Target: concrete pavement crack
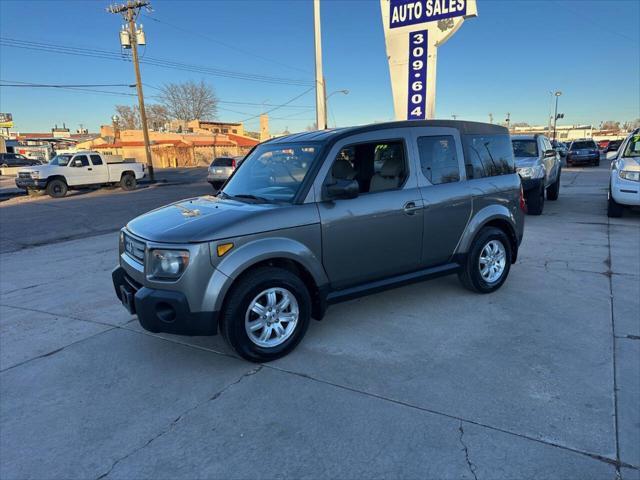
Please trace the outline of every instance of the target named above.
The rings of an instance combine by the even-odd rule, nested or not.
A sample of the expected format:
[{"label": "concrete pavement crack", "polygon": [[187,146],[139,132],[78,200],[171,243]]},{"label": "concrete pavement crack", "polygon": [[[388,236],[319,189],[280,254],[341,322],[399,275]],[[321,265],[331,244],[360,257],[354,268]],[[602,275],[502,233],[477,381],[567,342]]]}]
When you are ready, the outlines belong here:
[{"label": "concrete pavement crack", "polygon": [[[613,297],[614,299],[613,280],[609,274],[609,294],[611,332],[612,352],[612,371],[613,381],[612,390],[614,411],[615,445],[616,464],[615,467],[617,477],[621,476],[620,468],[621,460],[620,455],[619,432],[619,423],[618,400],[617,392],[618,392],[617,379],[616,346],[617,348]],[[609,273],[613,272],[612,271],[611,228],[610,220],[607,216],[607,230],[608,252],[608,257],[606,261]]]},{"label": "concrete pavement crack", "polygon": [[173,430],[174,427],[187,415],[201,406],[209,402],[216,400],[228,390],[242,381],[247,377],[252,376],[258,373],[262,370],[263,366],[261,365],[247,372],[246,372],[236,380],[228,384],[209,398],[204,400],[189,408],[176,417],[166,428],[155,435],[142,445],[134,449],[125,455],[115,460],[107,471],[95,478],[96,480],[100,480],[107,477],[114,469],[118,464],[145,448],[155,441]]},{"label": "concrete pavement crack", "polygon": [[460,421],[459,428],[460,435],[459,440],[463,448],[465,455],[465,459],[468,467],[475,480],[478,480],[478,478],[475,471],[476,469],[475,465],[470,461],[469,454],[468,446],[464,443],[463,438],[464,434],[463,425],[462,421]]}]

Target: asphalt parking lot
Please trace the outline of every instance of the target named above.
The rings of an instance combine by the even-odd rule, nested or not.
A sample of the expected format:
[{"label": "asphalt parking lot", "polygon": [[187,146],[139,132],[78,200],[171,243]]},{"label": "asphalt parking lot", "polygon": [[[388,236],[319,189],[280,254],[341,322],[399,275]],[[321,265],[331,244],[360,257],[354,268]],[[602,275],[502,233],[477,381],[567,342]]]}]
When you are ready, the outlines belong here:
[{"label": "asphalt parking lot", "polygon": [[564,169],[559,201],[547,203],[542,217],[528,217],[519,258],[502,290],[484,297],[464,290],[453,276],[388,291],[331,307],[323,322],[313,322],[302,344],[289,357],[264,365],[252,365],[233,356],[220,337],[180,337],[146,333],[116,300],[109,275],[117,260],[117,228],[137,214],[171,200],[211,191],[205,182],[141,189],[133,193],[96,193],[59,200],[8,201],[0,204],[0,478],[247,478],[600,479],[640,480],[640,212],[629,212],[621,219],[606,218],[607,166]]}]

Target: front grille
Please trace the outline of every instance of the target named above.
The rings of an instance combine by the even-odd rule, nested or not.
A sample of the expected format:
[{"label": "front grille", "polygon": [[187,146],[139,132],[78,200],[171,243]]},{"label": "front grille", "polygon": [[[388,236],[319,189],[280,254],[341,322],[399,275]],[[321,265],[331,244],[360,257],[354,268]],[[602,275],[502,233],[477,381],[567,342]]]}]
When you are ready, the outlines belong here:
[{"label": "front grille", "polygon": [[30,173],[26,172],[19,172],[18,175],[19,178],[24,179],[30,179],[31,177]]},{"label": "front grille", "polygon": [[145,250],[146,246],[145,243],[136,239],[125,233],[124,236],[124,250],[127,255],[143,265],[144,263]]}]

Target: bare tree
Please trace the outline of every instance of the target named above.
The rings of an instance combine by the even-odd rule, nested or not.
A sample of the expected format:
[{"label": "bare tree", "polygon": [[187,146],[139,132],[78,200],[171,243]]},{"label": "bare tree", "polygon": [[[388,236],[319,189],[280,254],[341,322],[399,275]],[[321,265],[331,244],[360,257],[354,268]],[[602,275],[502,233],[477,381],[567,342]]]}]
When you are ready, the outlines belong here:
[{"label": "bare tree", "polygon": [[[142,125],[138,106],[116,105],[115,108],[118,118],[117,125],[120,130],[128,130],[141,129]],[[150,104],[146,106],[147,121],[148,127],[153,130],[158,130],[163,127],[170,120],[170,116],[167,110],[163,105],[157,104]]]},{"label": "bare tree", "polygon": [[601,129],[604,130],[618,130],[620,126],[620,122],[612,121],[604,121],[602,124]]},{"label": "bare tree", "polygon": [[202,80],[198,83],[191,81],[185,83],[169,83],[164,85],[159,96],[161,104],[165,107],[172,118],[185,121],[198,120],[216,117],[218,100],[212,87],[206,84]]},{"label": "bare tree", "polygon": [[116,105],[115,108],[118,118],[117,122],[117,126],[119,130],[126,130],[141,129],[141,123],[137,107],[134,107],[126,105]]}]

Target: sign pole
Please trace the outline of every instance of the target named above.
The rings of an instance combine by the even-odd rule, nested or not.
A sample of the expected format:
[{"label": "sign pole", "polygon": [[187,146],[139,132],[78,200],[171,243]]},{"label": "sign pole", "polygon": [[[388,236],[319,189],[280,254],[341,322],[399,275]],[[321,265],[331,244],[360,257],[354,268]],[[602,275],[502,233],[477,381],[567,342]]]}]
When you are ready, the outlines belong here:
[{"label": "sign pole", "polygon": [[419,120],[435,118],[437,56],[438,50],[462,25],[465,19],[477,16],[476,0],[380,0],[382,18],[392,91],[395,116],[396,120]]},{"label": "sign pole", "polygon": [[322,58],[321,33],[320,18],[320,0],[313,0],[314,14],[314,29],[315,51],[315,78],[316,100],[316,126],[319,131],[327,128],[326,121],[326,105]]}]

